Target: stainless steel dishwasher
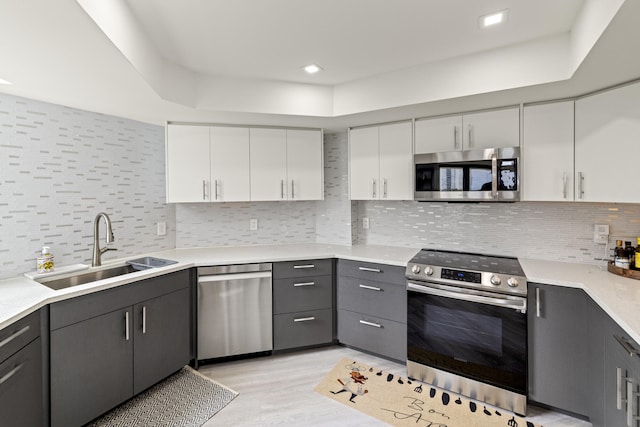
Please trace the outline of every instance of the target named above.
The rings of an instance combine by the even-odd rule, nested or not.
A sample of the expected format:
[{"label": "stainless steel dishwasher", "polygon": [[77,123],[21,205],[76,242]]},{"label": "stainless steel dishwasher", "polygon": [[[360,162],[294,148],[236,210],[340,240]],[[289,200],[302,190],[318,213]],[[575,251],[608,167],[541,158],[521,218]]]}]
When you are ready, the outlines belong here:
[{"label": "stainless steel dishwasher", "polygon": [[272,334],[272,263],[262,263],[198,268],[198,326],[197,359],[202,360],[269,351],[273,349]]}]

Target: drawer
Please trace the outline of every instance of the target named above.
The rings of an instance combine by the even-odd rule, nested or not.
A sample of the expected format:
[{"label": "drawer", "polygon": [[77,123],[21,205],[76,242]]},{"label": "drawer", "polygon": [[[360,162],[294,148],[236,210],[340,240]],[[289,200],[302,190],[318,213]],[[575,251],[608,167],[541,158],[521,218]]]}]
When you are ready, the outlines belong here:
[{"label": "drawer", "polygon": [[0,363],[32,341],[40,335],[40,311],[36,311],[6,327],[0,331]]},{"label": "drawer", "polygon": [[273,278],[277,280],[283,278],[295,278],[313,276],[328,275],[332,275],[332,259],[317,259],[313,260],[304,260],[283,262],[273,263]]},{"label": "drawer", "polygon": [[338,339],[340,343],[400,361],[405,362],[406,358],[407,328],[405,323],[396,322],[371,316],[344,310],[338,310]]},{"label": "drawer", "polygon": [[406,285],[393,284],[341,276],[338,277],[337,292],[337,308],[344,309],[354,312],[370,314],[374,315],[378,317],[403,323],[406,323],[407,311],[407,296]]},{"label": "drawer", "polygon": [[406,285],[405,271],[405,267],[393,266],[382,264],[345,260],[339,260],[337,272],[338,276],[344,276],[397,284],[402,285]]},{"label": "drawer", "polygon": [[322,309],[332,308],[332,276],[328,275],[326,276],[314,276],[302,278],[291,278],[275,280],[273,284],[274,314],[279,314]]},{"label": "drawer", "polygon": [[333,310],[329,309],[319,310],[277,315],[274,316],[274,350],[280,350],[307,346],[332,343],[333,337]]}]

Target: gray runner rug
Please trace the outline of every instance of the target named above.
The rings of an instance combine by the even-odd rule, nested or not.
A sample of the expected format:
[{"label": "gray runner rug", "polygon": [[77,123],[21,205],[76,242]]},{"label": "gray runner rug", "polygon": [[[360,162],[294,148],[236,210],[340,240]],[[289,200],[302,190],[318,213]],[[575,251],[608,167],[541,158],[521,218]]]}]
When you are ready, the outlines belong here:
[{"label": "gray runner rug", "polygon": [[238,393],[206,377],[188,366],[186,366],[175,374],[126,402],[88,425],[92,427],[109,427],[154,426],[197,427],[201,426],[234,399]]}]

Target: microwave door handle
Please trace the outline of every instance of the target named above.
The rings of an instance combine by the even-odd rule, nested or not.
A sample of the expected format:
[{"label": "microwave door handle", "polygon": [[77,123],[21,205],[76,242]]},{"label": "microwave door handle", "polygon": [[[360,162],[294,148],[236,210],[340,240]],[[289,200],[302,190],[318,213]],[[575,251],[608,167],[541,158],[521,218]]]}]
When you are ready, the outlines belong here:
[{"label": "microwave door handle", "polygon": [[497,198],[498,196],[498,175],[497,160],[497,156],[494,152],[491,157],[491,161],[492,183],[492,198]]}]

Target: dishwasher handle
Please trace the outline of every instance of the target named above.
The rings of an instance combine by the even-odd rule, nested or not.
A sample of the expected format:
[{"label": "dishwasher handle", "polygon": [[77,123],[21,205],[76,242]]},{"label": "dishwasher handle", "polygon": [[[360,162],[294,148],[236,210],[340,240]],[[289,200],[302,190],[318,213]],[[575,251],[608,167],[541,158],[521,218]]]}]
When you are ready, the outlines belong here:
[{"label": "dishwasher handle", "polygon": [[262,272],[236,273],[226,274],[206,275],[198,277],[198,283],[203,283],[216,282],[238,280],[254,279],[265,278],[272,278],[272,271],[264,271]]}]

